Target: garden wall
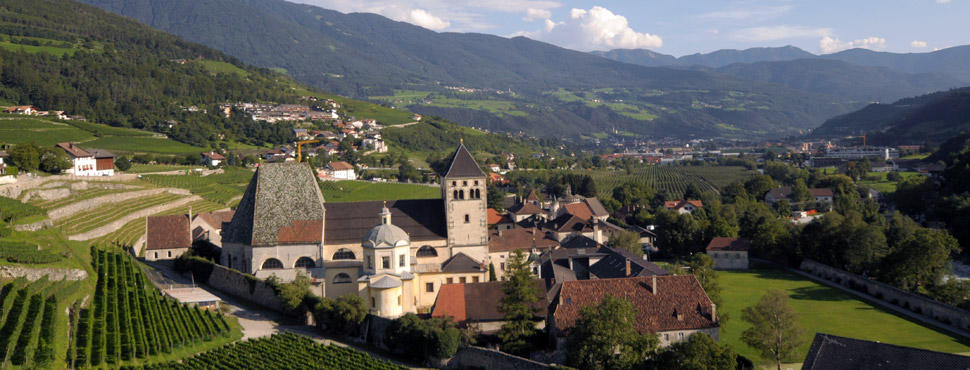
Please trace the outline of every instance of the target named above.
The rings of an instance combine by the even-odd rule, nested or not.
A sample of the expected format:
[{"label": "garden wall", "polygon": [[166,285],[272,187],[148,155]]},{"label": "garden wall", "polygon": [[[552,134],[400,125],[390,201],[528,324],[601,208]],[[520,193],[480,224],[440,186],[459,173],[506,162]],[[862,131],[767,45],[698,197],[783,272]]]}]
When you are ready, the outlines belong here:
[{"label": "garden wall", "polygon": [[839,269],[810,260],[804,260],[800,266],[801,270],[817,277],[865,294],[878,301],[910,311],[926,319],[936,322],[939,326],[950,328],[959,333],[966,335],[966,330],[970,330],[970,312],[910,292]]},{"label": "garden wall", "polygon": [[[210,286],[220,291],[251,303],[279,312],[283,311],[282,304],[272,286],[249,275],[215,264],[189,260],[193,262],[190,268],[198,281],[203,281]],[[210,268],[206,266],[211,266],[211,273],[206,277],[205,270]]]},{"label": "garden wall", "polygon": [[520,357],[501,352],[496,350],[472,346],[468,346],[459,349],[455,355],[450,359],[444,369],[475,369],[498,370],[530,370],[549,369],[548,365]]}]

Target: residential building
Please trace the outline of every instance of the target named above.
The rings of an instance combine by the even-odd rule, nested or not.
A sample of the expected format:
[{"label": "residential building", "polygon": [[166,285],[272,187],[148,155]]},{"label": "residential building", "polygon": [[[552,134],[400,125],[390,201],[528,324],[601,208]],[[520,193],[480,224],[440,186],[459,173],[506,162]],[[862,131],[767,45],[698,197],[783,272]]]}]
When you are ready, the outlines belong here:
[{"label": "residential building", "polygon": [[201,154],[203,159],[203,164],[210,167],[218,167],[226,158],[222,155],[213,151],[208,151],[210,152],[205,152]]},{"label": "residential building", "polygon": [[[502,282],[481,282],[479,283],[460,283],[443,285],[437,297],[431,313],[431,317],[450,317],[459,326],[469,328],[479,333],[490,334],[497,333],[506,322],[503,314],[499,309],[499,304],[505,295],[502,286]],[[537,301],[531,303],[535,313],[533,320],[536,324],[537,329],[542,330],[545,326],[546,313],[548,305],[544,280],[534,280]]]},{"label": "residential building", "polygon": [[700,200],[676,200],[674,201],[666,201],[664,205],[666,209],[674,210],[680,214],[692,214],[694,211],[703,207],[703,202]]},{"label": "residential building", "polygon": [[72,162],[72,167],[64,172],[77,176],[110,176],[114,175],[114,156],[112,153],[98,149],[84,149],[73,143],[66,143],[58,143],[57,146],[65,151],[68,155]]},{"label": "residential building", "polygon": [[327,165],[327,170],[331,178],[339,180],[355,180],[356,176],[354,166],[344,161],[335,161],[337,162],[332,162]]},{"label": "residential building", "polygon": [[38,114],[38,110],[35,107],[28,105],[24,106],[11,106],[5,109],[4,108],[4,113],[13,114],[30,115],[34,115]]},{"label": "residential building", "polygon": [[709,243],[706,248],[706,254],[714,260],[714,269],[743,269],[745,270],[749,268],[749,261],[748,254],[751,244],[750,240],[743,238],[721,237],[715,237]]},{"label": "residential building", "polygon": [[689,274],[676,276],[650,276],[568,281],[563,282],[558,297],[553,303],[552,313],[548,327],[558,349],[564,348],[566,338],[579,319],[581,310],[585,307],[599,304],[605,296],[621,297],[630,300],[636,311],[635,327],[637,331],[657,335],[661,347],[685,341],[694,333],[704,333],[717,340],[719,323],[715,306],[694,276]]},{"label": "residential building", "polygon": [[229,223],[234,215],[235,211],[231,210],[219,211],[200,213],[192,217],[191,223],[192,237],[192,241],[204,240],[218,247],[222,247],[222,231],[224,224]]},{"label": "residential building", "polygon": [[179,215],[159,216],[150,216],[146,218],[146,234],[145,259],[149,261],[164,260],[171,260],[177,258],[189,250],[192,246],[192,239],[190,225],[191,223],[188,215],[183,214]]},{"label": "residential building", "polygon": [[504,280],[504,275],[508,266],[508,262],[514,250],[521,250],[533,260],[537,260],[541,254],[559,247],[560,243],[556,240],[549,237],[544,233],[534,228],[517,228],[504,230],[502,229],[491,230],[489,234],[488,246],[489,260],[493,267],[494,266],[497,279]]},{"label": "residential building", "polygon": [[[794,203],[791,198],[792,192],[792,187],[779,187],[771,190],[765,194],[765,201],[769,204],[773,204],[779,201],[784,200]],[[808,191],[813,200],[820,203],[831,203],[834,199],[834,191],[830,188],[809,188]]]}]

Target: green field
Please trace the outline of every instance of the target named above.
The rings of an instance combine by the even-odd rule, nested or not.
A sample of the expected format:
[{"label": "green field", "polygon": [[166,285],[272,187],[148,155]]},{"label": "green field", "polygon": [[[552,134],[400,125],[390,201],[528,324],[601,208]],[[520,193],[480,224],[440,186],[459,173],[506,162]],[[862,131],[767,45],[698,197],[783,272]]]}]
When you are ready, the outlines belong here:
[{"label": "green field", "polygon": [[328,181],[321,183],[321,189],[326,202],[343,202],[411,199],[425,199],[440,198],[440,187],[415,184],[387,183],[375,183],[363,181]]},{"label": "green field", "polygon": [[[897,186],[896,182],[888,181],[887,178],[888,172],[871,172],[866,175],[866,178],[858,182],[864,184],[884,194],[895,192]],[[917,172],[899,172],[902,177],[905,178],[921,175]],[[878,179],[871,180],[872,177],[876,177]]]},{"label": "green field", "polygon": [[770,288],[782,290],[789,294],[792,305],[799,314],[799,322],[806,332],[805,343],[798,348],[796,357],[787,360],[793,363],[799,363],[803,361],[815,333],[820,332],[899,345],[953,353],[970,353],[970,341],[957,338],[924,326],[866,302],[860,300],[849,294],[812,281],[786,271],[773,269],[758,269],[746,271],[718,271],[719,281],[722,288],[723,306],[717,311],[729,313],[730,318],[720,331],[721,342],[730,344],[737,352],[757,363],[769,363],[760,358],[757,351],[740,341],[741,333],[750,326],[742,320],[742,309],[755,303]]},{"label": "green field", "polygon": [[93,123],[75,121],[61,122],[46,118],[3,115],[0,119],[0,143],[11,144],[32,143],[39,146],[51,146],[63,142],[78,142],[82,147],[102,149],[112,151],[116,154],[131,153],[185,154],[203,152],[204,148],[193,146],[158,136],[146,131],[116,127]]},{"label": "green field", "polygon": [[230,63],[218,61],[208,60],[201,60],[196,62],[200,63],[207,71],[217,74],[220,73],[225,73],[234,74],[245,77],[250,73]]}]

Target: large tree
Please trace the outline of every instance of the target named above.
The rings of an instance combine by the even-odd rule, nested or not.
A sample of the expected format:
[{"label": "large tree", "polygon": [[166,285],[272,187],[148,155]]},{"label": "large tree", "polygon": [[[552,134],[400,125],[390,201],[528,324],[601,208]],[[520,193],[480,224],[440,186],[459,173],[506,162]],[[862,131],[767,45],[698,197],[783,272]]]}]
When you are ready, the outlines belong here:
[{"label": "large tree", "polygon": [[499,311],[503,313],[505,322],[498,335],[502,343],[502,351],[518,354],[526,354],[532,348],[531,341],[536,332],[535,319],[536,309],[534,304],[538,299],[538,293],[527,255],[520,249],[514,249],[510,256],[505,274],[506,280],[501,284],[504,295],[499,305]]},{"label": "large tree", "polygon": [[24,143],[13,146],[9,153],[14,163],[22,170],[26,172],[35,172],[40,167],[40,154],[37,147],[30,143]]},{"label": "large tree", "polygon": [[773,360],[780,370],[782,361],[792,357],[796,348],[804,341],[804,330],[797,324],[797,314],[790,305],[788,297],[783,291],[771,289],[754,305],[742,310],[742,319],[753,326],[744,331],[741,336],[744,343],[759,350],[763,358]]},{"label": "large tree", "polygon": [[913,290],[922,285],[933,285],[939,283],[949,266],[950,256],[960,250],[957,240],[950,235],[944,230],[938,230],[923,228],[902,240],[892,253],[888,255],[882,264],[882,280],[902,289]]},{"label": "large tree", "polygon": [[649,362],[648,367],[657,369],[674,370],[684,369],[697,370],[709,370],[732,369],[737,368],[737,355],[729,345],[720,345],[711,337],[702,333],[695,333],[686,341],[676,343],[654,356]]},{"label": "large tree", "polygon": [[628,231],[622,231],[615,234],[609,238],[609,245],[615,248],[625,250],[637,256],[643,256],[643,249],[640,243],[640,237],[639,233]]},{"label": "large tree", "polygon": [[629,369],[641,367],[648,354],[654,351],[657,345],[657,338],[651,333],[641,333],[636,330],[636,308],[629,300],[607,296],[598,304],[582,308],[579,319],[567,338],[567,362],[572,366],[583,369]]}]

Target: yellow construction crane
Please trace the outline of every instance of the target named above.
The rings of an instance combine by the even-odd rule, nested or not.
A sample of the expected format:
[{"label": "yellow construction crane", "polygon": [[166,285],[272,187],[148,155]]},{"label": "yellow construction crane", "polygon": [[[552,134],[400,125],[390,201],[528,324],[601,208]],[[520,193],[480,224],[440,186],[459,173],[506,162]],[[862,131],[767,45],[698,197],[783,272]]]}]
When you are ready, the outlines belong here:
[{"label": "yellow construction crane", "polygon": [[305,144],[314,143],[318,143],[321,141],[319,140],[301,140],[303,141],[298,141],[296,142],[297,150],[297,162],[302,162],[302,145]]}]

